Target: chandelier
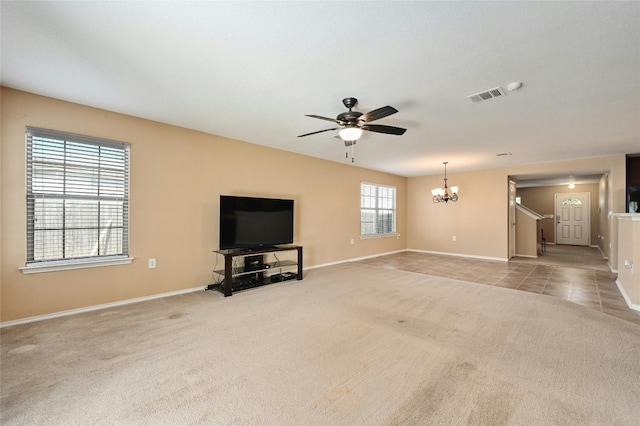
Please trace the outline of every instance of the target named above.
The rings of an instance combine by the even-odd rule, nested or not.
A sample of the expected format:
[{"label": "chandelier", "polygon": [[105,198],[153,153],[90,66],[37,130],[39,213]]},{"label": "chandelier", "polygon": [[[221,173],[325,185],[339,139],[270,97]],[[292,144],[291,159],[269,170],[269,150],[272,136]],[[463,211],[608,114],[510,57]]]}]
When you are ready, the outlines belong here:
[{"label": "chandelier", "polygon": [[447,185],[446,168],[447,162],[443,162],[445,167],[444,184],[444,188],[436,188],[432,190],[433,200],[434,203],[446,203],[449,201],[456,202],[458,199],[458,187],[454,186],[450,188]]}]

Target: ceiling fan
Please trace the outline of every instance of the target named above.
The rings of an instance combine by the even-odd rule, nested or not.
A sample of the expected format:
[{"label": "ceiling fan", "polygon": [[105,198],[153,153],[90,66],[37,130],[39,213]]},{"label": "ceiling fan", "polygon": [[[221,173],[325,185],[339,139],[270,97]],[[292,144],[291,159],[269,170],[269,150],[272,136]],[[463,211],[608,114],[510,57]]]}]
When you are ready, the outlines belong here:
[{"label": "ceiling fan", "polygon": [[344,98],[342,102],[349,110],[338,115],[335,119],[316,115],[306,115],[306,116],[333,122],[338,123],[340,127],[331,128],[300,135],[297,137],[303,137],[328,131],[332,131],[340,129],[340,136],[347,146],[353,145],[359,138],[364,130],[374,132],[395,135],[401,135],[405,133],[407,129],[385,125],[368,124],[371,122],[389,116],[398,112],[394,107],[387,106],[376,109],[364,114],[360,112],[351,110],[359,102],[355,97]]}]

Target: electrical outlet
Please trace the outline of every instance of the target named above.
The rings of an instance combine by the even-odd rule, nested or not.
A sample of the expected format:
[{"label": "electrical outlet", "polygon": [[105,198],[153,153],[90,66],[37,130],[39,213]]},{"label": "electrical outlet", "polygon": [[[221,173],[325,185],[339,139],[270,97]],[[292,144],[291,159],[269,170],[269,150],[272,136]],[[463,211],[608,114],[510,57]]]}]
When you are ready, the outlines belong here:
[{"label": "electrical outlet", "polygon": [[452,241],[455,241],[453,242],[457,241],[457,237],[456,236],[452,236]]},{"label": "electrical outlet", "polygon": [[149,259],[148,263],[148,267],[149,269],[153,269],[156,268],[156,260],[155,258],[153,259]]},{"label": "electrical outlet", "polygon": [[625,260],[624,263],[624,267],[631,270],[632,275],[633,273],[633,261],[627,260]]},{"label": "electrical outlet", "polygon": [[354,239],[351,239],[350,242],[351,245],[354,245]]}]

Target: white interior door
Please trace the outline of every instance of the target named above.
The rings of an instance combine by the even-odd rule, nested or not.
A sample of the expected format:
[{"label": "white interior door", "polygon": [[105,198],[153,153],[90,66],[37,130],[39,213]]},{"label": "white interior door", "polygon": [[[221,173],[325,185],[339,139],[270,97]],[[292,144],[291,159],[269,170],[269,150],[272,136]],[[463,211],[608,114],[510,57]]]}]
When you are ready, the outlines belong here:
[{"label": "white interior door", "polygon": [[564,194],[555,194],[555,201],[556,227],[555,240],[556,244],[577,245],[583,245],[590,246],[590,240],[591,229],[590,220],[590,193],[566,193]]}]

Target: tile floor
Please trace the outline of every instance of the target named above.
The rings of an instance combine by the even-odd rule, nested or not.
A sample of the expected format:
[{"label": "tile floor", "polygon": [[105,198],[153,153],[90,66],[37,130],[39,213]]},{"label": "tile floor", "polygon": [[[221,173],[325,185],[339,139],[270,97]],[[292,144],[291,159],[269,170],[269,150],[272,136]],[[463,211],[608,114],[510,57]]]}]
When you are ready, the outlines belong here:
[{"label": "tile floor", "polygon": [[404,252],[363,260],[363,263],[479,283],[541,294],[564,299],[630,322],[640,325],[640,313],[629,309],[615,282],[616,274],[601,270],[524,262],[504,262],[416,252]]}]

